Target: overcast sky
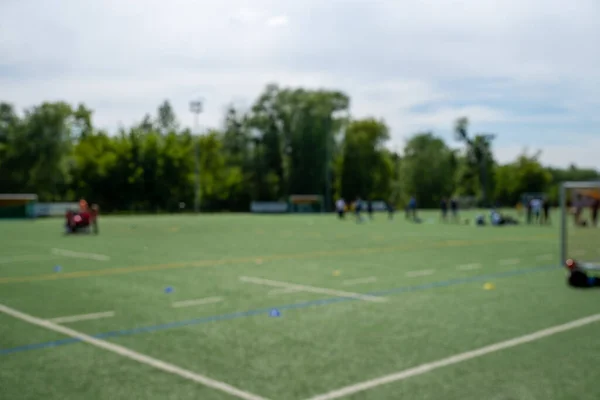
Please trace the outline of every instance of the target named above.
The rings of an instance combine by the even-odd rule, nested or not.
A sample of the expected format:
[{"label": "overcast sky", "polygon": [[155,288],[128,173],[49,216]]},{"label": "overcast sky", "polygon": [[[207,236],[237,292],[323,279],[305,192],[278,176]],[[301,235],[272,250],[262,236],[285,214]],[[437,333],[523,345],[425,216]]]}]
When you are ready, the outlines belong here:
[{"label": "overcast sky", "polygon": [[225,106],[231,102],[247,107],[269,81],[285,86],[340,89],[350,95],[354,117],[374,116],[384,118],[392,132],[391,148],[401,148],[407,136],[417,131],[432,130],[451,142],[453,120],[464,115],[472,121],[472,131],[498,133],[494,151],[501,162],[511,161],[525,148],[543,150],[542,161],[553,165],[600,166],[600,1],[596,0],[436,0],[252,0],[0,0],[0,100],[12,102],[20,109],[48,100],[82,101],[94,110],[95,125],[111,130],[140,121],[146,112],[154,113],[161,100],[170,99],[182,124],[190,126],[193,119],[188,110],[188,100],[203,96],[206,112],[200,117],[205,126],[221,126]]}]

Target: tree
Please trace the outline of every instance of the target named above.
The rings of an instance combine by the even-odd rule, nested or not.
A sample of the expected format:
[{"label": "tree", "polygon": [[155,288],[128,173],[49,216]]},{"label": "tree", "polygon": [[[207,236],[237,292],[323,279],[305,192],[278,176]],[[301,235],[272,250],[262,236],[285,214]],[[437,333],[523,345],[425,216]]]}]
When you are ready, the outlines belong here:
[{"label": "tree", "polygon": [[492,134],[478,134],[472,139],[468,134],[468,126],[469,122],[466,117],[461,117],[455,123],[454,131],[456,139],[466,144],[466,163],[463,167],[461,178],[468,180],[474,176],[478,176],[479,187],[483,204],[488,206],[490,190],[493,186],[490,173],[493,167],[493,157],[491,149],[491,143],[496,136]]},{"label": "tree", "polygon": [[157,113],[157,122],[158,128],[163,135],[170,131],[174,131],[178,129],[178,124],[176,116],[174,111],[169,101],[165,100],[158,108]]},{"label": "tree", "polygon": [[411,196],[416,196],[420,207],[437,207],[443,197],[449,197],[454,191],[453,179],[455,172],[455,156],[442,139],[429,132],[418,134],[410,138],[405,147],[400,172],[403,198],[404,202]]},{"label": "tree", "polygon": [[94,129],[91,110],[81,103],[73,107],[63,102],[43,103],[27,109],[21,115],[10,103],[0,103],[0,192],[37,193],[42,201],[72,201],[82,197],[100,205],[104,211],[176,211],[181,202],[191,205],[195,197],[195,144],[199,143],[200,150],[202,202],[202,210],[247,210],[252,200],[275,201],[285,199],[288,194],[323,194],[328,206],[332,205],[330,188],[334,187],[337,195],[352,201],[357,195],[365,198],[391,200],[397,204],[407,200],[410,195],[417,195],[420,207],[437,207],[441,198],[454,194],[467,195],[485,194],[488,199],[495,198],[505,205],[515,204],[523,192],[542,191],[548,193],[552,202],[557,202],[559,185],[561,181],[600,179],[598,171],[571,166],[567,169],[542,167],[538,154],[523,153],[512,163],[500,166],[494,163],[490,137],[483,134],[468,136],[468,119],[458,119],[455,129],[456,137],[467,145],[463,151],[451,150],[443,140],[429,132],[413,135],[406,144],[403,156],[386,148],[389,132],[384,122],[375,118],[352,120],[348,113],[349,99],[344,93],[333,90],[311,90],[268,85],[246,113],[231,106],[226,112],[222,129],[201,137],[192,135],[189,129],[180,129],[170,104],[166,101],[160,106],[156,122],[147,113],[142,121],[129,128],[122,127],[115,136]]},{"label": "tree", "polygon": [[352,200],[358,196],[371,199],[376,196],[387,199],[391,192],[390,184],[393,171],[393,166],[389,152],[384,147],[385,142],[389,139],[389,130],[383,121],[379,121],[373,118],[367,119],[352,121],[346,129],[342,153],[339,191],[342,197],[348,200]]},{"label": "tree", "polygon": [[552,179],[552,175],[539,163],[539,153],[532,156],[522,153],[514,163],[499,167],[496,171],[496,190],[497,200],[504,205],[514,205],[518,203],[522,194],[528,192],[546,192]]}]

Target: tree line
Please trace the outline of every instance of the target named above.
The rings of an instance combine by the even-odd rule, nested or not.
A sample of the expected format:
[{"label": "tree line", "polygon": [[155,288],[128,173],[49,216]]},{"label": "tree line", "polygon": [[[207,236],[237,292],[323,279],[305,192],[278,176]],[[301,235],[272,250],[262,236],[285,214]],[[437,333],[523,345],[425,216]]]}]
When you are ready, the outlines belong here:
[{"label": "tree line", "polygon": [[198,169],[201,183],[201,209],[207,211],[247,211],[251,201],[286,201],[291,194],[322,194],[329,210],[338,196],[350,201],[356,198],[386,200],[403,207],[410,196],[416,196],[421,207],[436,207],[442,198],[453,196],[477,198],[480,204],[497,203],[507,206],[515,206],[524,192],[546,192],[553,203],[558,201],[558,184],[563,181],[600,179],[599,171],[574,167],[564,169],[545,167],[539,162],[539,154],[521,154],[512,163],[500,164],[494,159],[492,134],[470,134],[468,118],[459,118],[455,124],[456,143],[447,143],[432,132],[418,132],[408,139],[401,154],[385,147],[391,136],[384,121],[375,117],[356,119],[349,114],[350,97],[341,91],[286,88],[270,83],[246,111],[230,105],[225,114],[221,127],[199,134],[181,126],[169,102],[162,102],[154,115],[147,114],[136,124],[112,135],[93,126],[93,111],[81,103],[75,107],[63,102],[46,102],[19,113],[13,104],[0,102],[0,193],[37,193],[41,201],[73,201],[83,197],[99,204],[104,211],[173,212],[185,204],[188,209],[196,201],[195,182]]}]

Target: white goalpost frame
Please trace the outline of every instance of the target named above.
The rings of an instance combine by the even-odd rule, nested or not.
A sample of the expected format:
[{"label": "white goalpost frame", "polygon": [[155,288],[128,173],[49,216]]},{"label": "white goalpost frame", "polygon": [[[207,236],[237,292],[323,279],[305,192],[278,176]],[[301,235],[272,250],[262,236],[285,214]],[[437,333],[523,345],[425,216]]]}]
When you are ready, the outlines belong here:
[{"label": "white goalpost frame", "polygon": [[[600,180],[598,181],[578,181],[562,182],[560,189],[560,208],[561,212],[560,233],[560,258],[561,256],[560,265],[564,266],[567,260],[567,240],[568,218],[569,211],[567,207],[568,198],[567,197],[567,191],[570,189],[600,189]],[[590,269],[598,269],[598,267],[590,265]]]}]

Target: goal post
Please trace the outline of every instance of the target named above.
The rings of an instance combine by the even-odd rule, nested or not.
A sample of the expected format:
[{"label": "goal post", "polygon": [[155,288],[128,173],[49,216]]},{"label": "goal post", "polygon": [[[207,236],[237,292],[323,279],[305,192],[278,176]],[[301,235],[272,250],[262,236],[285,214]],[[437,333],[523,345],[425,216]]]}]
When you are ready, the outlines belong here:
[{"label": "goal post", "polygon": [[600,271],[600,229],[599,222],[600,188],[600,180],[596,181],[565,182],[560,185],[560,208],[561,212],[560,225],[560,258],[561,265],[566,265],[567,260],[574,260],[580,268],[592,271]]}]

